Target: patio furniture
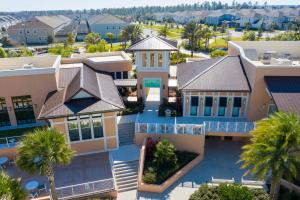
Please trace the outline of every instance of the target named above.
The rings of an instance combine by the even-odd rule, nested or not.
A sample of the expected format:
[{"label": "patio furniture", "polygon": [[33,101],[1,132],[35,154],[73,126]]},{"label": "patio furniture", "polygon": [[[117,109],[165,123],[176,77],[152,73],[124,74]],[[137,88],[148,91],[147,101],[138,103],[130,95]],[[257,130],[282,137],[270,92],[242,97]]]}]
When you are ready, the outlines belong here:
[{"label": "patio furniture", "polygon": [[47,187],[45,183],[41,183],[43,184],[39,184],[37,188],[39,193],[44,190],[45,191],[47,192]]},{"label": "patio furniture", "polygon": [[25,189],[28,191],[32,191],[38,188],[39,184],[39,182],[34,180],[27,182],[25,186]]},{"label": "patio furniture", "polygon": [[7,157],[0,157],[0,168],[5,168],[6,163],[10,160],[7,158]]}]

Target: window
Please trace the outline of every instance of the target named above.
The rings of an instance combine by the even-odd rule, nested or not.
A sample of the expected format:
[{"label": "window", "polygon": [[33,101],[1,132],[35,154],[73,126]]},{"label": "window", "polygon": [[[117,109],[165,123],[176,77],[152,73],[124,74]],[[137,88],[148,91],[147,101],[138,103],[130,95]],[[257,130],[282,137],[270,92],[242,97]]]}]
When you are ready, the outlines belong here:
[{"label": "window", "polygon": [[205,101],[204,112],[204,116],[211,116],[212,106],[213,101],[213,97],[205,97]]},{"label": "window", "polygon": [[225,116],[226,109],[227,103],[227,97],[221,97],[220,96],[219,101],[218,116]]},{"label": "window", "polygon": [[143,57],[143,61],[142,59],[143,63],[143,67],[146,67],[147,65],[147,61],[148,57],[147,59],[147,53],[143,53],[142,55]]},{"label": "window", "polygon": [[22,34],[24,32],[21,31],[18,33]]},{"label": "window", "polygon": [[150,67],[154,67],[154,59],[155,61],[154,57],[154,53],[150,53]]},{"label": "window", "polygon": [[0,98],[0,127],[5,126],[9,126],[11,125],[8,112],[7,107],[5,100],[5,98]]},{"label": "window", "polygon": [[241,97],[234,97],[233,107],[232,112],[232,117],[239,117],[240,113],[241,101]]},{"label": "window", "polygon": [[192,116],[197,116],[197,112],[198,108],[199,97],[197,96],[192,96],[191,99],[190,114]]},{"label": "window", "polygon": [[111,72],[111,75],[114,80],[115,78],[115,72]]},{"label": "window", "polygon": [[79,141],[80,139],[79,131],[78,128],[77,117],[70,117],[66,120],[68,120],[68,126],[69,134],[69,138],[71,142],[75,141]]},{"label": "window", "polygon": [[158,56],[158,67],[162,67],[163,65],[163,57],[162,53],[159,53]]},{"label": "window", "polygon": [[103,127],[101,115],[94,115],[92,116],[93,130],[94,134],[94,138],[102,138],[103,136]]},{"label": "window", "polygon": [[128,79],[128,71],[123,71],[123,79]]},{"label": "window", "polygon": [[108,25],[107,27],[107,31],[109,29]]},{"label": "window", "polygon": [[120,72],[116,72],[116,79],[121,79],[122,77],[121,73],[122,75],[122,73]]},{"label": "window", "polygon": [[35,123],[35,117],[33,108],[32,103],[31,96],[29,95],[25,96],[20,96],[12,97],[12,100],[16,117],[17,123],[18,124],[22,124]]},{"label": "window", "polygon": [[82,140],[85,140],[92,139],[91,125],[90,123],[89,116],[80,116],[80,126],[81,130]]}]

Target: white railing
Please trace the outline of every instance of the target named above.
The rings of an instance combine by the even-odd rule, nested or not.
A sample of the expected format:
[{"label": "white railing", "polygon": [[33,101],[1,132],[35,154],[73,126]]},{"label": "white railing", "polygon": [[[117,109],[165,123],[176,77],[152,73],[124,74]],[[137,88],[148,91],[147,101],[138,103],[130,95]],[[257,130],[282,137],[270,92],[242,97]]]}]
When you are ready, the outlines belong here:
[{"label": "white railing", "polygon": [[253,130],[255,125],[254,124],[253,122],[230,122],[212,121],[206,121],[204,122],[205,126],[205,131],[208,132],[231,132],[244,133],[248,133],[252,130]]},{"label": "white railing", "polygon": [[203,124],[177,124],[159,123],[136,123],[136,133],[148,133],[167,134],[184,134],[199,135],[204,134],[205,129]]},{"label": "white railing", "polygon": [[11,148],[16,146],[19,141],[22,137],[23,136],[15,136],[11,137],[6,137],[0,138],[0,149],[3,148]]},{"label": "white railing", "polygon": [[58,199],[70,199],[78,197],[88,196],[90,195],[108,192],[114,190],[114,182],[113,178],[108,179],[102,180],[97,181],[84,183],[80,184],[63,187],[57,188],[56,189],[58,195]]}]

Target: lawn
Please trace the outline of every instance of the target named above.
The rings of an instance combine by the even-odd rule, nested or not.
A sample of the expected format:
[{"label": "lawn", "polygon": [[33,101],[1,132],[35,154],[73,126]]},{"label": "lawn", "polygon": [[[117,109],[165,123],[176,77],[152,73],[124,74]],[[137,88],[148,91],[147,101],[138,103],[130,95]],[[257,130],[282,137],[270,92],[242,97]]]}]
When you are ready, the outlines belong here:
[{"label": "lawn", "polygon": [[[173,39],[173,40],[180,39],[181,37],[182,31],[183,33],[183,28],[176,28],[176,25],[175,28],[169,28],[168,38]],[[160,25],[143,25],[143,28],[152,30],[158,32],[159,32],[159,30],[164,26]]]},{"label": "lawn", "polygon": [[217,38],[216,40],[214,39],[210,39],[213,41],[209,44],[209,48],[211,49],[226,48],[227,48],[227,41],[221,38]]}]

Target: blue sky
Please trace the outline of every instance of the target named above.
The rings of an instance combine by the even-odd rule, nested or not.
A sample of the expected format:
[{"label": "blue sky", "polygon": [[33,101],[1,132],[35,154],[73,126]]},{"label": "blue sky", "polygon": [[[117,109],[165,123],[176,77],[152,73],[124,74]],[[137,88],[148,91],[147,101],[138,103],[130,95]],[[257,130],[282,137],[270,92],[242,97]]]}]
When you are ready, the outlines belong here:
[{"label": "blue sky", "polygon": [[[152,5],[173,5],[185,3],[191,3],[202,2],[205,0],[0,0],[0,11],[9,11],[32,10],[59,10],[70,9],[74,10],[87,8],[86,9],[94,8],[94,9],[122,7],[126,7]],[[300,5],[300,0],[256,0],[258,3],[262,4],[266,1],[270,4],[289,5]],[[231,4],[232,0],[221,0],[221,2],[226,2]],[[235,0],[238,2],[242,2],[246,1],[248,2],[250,0]]]}]

